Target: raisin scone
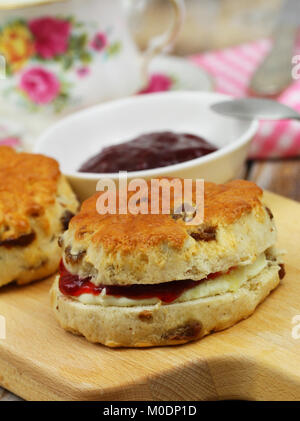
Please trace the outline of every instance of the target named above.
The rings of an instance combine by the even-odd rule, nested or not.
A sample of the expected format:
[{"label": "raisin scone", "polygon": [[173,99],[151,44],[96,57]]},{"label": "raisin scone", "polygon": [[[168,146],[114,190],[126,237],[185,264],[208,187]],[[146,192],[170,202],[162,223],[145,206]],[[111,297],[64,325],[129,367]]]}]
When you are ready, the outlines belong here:
[{"label": "raisin scone", "polygon": [[61,256],[61,250],[58,245],[58,236],[68,228],[69,221],[78,210],[79,204],[67,181],[60,172],[58,163],[54,160],[45,156],[26,153],[18,153],[11,148],[2,146],[0,150],[0,286],[15,282],[23,284],[49,276],[57,270]]},{"label": "raisin scone", "polygon": [[252,182],[237,180],[221,185],[206,182],[204,192],[204,222],[199,225],[189,225],[185,223],[185,211],[180,214],[111,214],[101,215],[97,213],[96,205],[100,192],[84,202],[78,215],[71,220],[69,228],[61,237],[59,242],[63,250],[63,257],[60,267],[60,273],[55,281],[51,291],[52,306],[56,317],[63,328],[74,333],[84,335],[89,341],[103,344],[110,347],[141,347],[179,344],[198,339],[211,332],[224,329],[251,315],[257,306],[279,283],[285,272],[280,255],[275,249],[276,233],[272,212],[263,203],[262,190]]}]

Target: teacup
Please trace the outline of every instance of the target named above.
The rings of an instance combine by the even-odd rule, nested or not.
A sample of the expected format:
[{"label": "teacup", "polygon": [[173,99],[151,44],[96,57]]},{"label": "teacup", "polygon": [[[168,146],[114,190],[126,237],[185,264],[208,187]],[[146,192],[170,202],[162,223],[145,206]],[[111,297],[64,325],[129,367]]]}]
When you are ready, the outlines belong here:
[{"label": "teacup", "polygon": [[175,9],[173,23],[170,31],[162,37],[154,39],[143,60],[130,35],[123,0],[24,0],[23,4],[15,0],[2,0],[0,4],[0,54],[5,65],[5,78],[0,79],[0,107],[16,112],[26,112],[53,117],[60,116],[81,108],[108,100],[127,96],[133,94],[143,87],[145,68],[151,57],[173,42],[180,28],[184,12],[184,0],[170,0]]}]

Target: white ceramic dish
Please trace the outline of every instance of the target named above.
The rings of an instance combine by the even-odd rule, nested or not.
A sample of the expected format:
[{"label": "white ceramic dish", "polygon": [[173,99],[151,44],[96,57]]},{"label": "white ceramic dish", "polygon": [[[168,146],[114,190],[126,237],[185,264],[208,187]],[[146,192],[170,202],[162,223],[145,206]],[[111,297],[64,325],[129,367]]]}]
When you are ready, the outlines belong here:
[{"label": "white ceramic dish", "polygon": [[57,159],[61,166],[62,172],[67,175],[81,201],[96,192],[96,183],[100,178],[109,177],[118,180],[118,174],[95,174],[79,173],[77,170],[82,163],[100,151],[103,147],[131,139],[140,134],[148,132],[167,130],[192,133],[202,136],[217,146],[219,150],[204,157],[171,166],[149,170],[128,173],[128,179],[135,178],[148,178],[162,176],[176,176],[186,178],[201,178],[220,183],[235,178],[240,172],[246,158],[250,142],[256,131],[259,124],[255,121],[245,121],[221,116],[213,112],[210,108],[211,104],[230,97],[221,94],[201,92],[169,92],[149,95],[143,95],[115,101],[99,105],[74,114],[60,121],[45,132],[39,139],[35,147],[35,152],[42,153]]}]

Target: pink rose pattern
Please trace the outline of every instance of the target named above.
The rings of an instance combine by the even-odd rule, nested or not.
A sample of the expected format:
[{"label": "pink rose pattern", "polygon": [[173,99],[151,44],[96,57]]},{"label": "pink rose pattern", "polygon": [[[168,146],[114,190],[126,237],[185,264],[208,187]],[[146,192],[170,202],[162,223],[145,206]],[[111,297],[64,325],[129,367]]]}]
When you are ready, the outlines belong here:
[{"label": "pink rose pattern", "polygon": [[159,92],[168,91],[172,88],[173,82],[172,78],[164,74],[156,73],[155,73],[150,76],[149,82],[147,86],[138,93],[141,94],[145,94]]},{"label": "pink rose pattern", "polygon": [[90,72],[90,71],[89,67],[85,66],[78,68],[77,71],[77,75],[81,78],[86,77]]},{"label": "pink rose pattern", "polygon": [[98,32],[94,37],[91,43],[91,47],[95,50],[98,51],[102,51],[107,45],[107,38],[105,33]]},{"label": "pink rose pattern", "polygon": [[[30,31],[34,48],[32,59],[41,63],[30,68],[30,61],[25,70],[17,71],[17,84],[12,90],[17,88],[17,92],[21,92],[31,107],[44,106],[49,104],[53,105],[55,110],[58,112],[63,108],[69,99],[69,94],[72,84],[67,81],[66,72],[75,67],[74,71],[78,78],[87,77],[90,73],[89,63],[92,61],[96,54],[103,54],[104,60],[118,54],[122,47],[121,41],[110,42],[105,32],[98,32],[90,39],[85,31],[81,22],[77,22],[72,18],[62,18],[49,16],[45,16],[27,22],[23,20],[17,20],[18,24],[22,25]],[[45,62],[60,64],[64,72],[63,77],[57,76],[53,71],[47,70],[43,67]],[[74,24],[76,27],[76,31],[72,31]]]},{"label": "pink rose pattern", "polygon": [[20,85],[20,89],[27,95],[33,103],[41,105],[51,103],[58,95],[60,90],[60,83],[56,76],[52,73],[42,68],[36,67],[25,71],[21,76]]},{"label": "pink rose pattern", "polygon": [[68,47],[69,38],[71,30],[71,25],[69,21],[51,17],[46,17],[42,18],[36,19],[29,22],[29,27],[34,37],[34,43],[36,52],[44,59],[51,59],[58,55],[63,54],[67,51]]},{"label": "pink rose pattern", "polygon": [[0,141],[0,146],[7,146],[11,147],[16,148],[21,146],[21,142],[19,138],[15,136],[11,136],[9,137],[1,138]]}]

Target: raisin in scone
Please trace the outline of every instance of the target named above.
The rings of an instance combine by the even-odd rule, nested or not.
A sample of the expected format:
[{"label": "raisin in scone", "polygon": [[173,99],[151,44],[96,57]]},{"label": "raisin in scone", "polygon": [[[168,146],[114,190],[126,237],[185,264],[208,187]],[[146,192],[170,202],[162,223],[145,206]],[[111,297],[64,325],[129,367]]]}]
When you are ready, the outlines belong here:
[{"label": "raisin in scone", "polygon": [[186,225],[184,214],[151,214],[101,215],[97,213],[96,204],[100,193],[85,201],[78,215],[71,220],[69,228],[60,238],[63,255],[59,275],[55,281],[51,293],[52,305],[57,319],[64,329],[84,336],[90,341],[113,347],[140,347],[179,344],[198,339],[211,332],[227,328],[252,314],[257,306],[279,283],[284,274],[284,267],[275,247],[276,233],[273,215],[263,202],[261,189],[252,182],[239,180],[220,185],[205,182],[204,222],[199,225]]},{"label": "raisin in scone", "polygon": [[8,147],[2,146],[0,150],[0,286],[15,282],[22,284],[43,278],[54,273],[58,267],[61,256],[61,250],[58,245],[58,236],[68,228],[69,219],[78,211],[79,204],[67,181],[60,172],[58,163],[54,160],[45,156],[26,153],[19,153]]}]

